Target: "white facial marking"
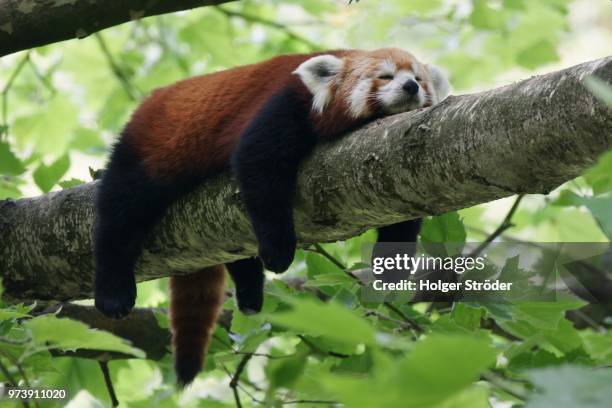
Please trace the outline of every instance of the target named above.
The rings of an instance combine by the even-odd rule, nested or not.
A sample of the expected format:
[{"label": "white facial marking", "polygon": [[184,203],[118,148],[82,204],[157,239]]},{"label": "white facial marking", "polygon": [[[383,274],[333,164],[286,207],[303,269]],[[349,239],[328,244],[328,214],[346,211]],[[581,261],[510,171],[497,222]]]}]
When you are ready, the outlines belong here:
[{"label": "white facial marking", "polygon": [[422,87],[419,87],[418,95],[412,96],[408,95],[403,88],[404,84],[410,80],[416,80],[413,72],[406,70],[400,70],[395,74],[394,78],[383,86],[379,88],[377,95],[388,113],[398,113],[421,107],[425,104],[427,97]]},{"label": "white facial marking", "polygon": [[432,96],[432,104],[437,104],[448,96],[450,89],[450,84],[446,76],[441,69],[433,65],[427,65],[426,67],[429,71],[431,77],[432,89],[433,87]]},{"label": "white facial marking", "polygon": [[309,59],[301,64],[293,73],[298,75],[313,96],[313,110],[319,113],[321,113],[329,101],[331,94],[331,85],[341,71],[344,64],[343,60],[332,55],[321,55]]},{"label": "white facial marking", "polygon": [[356,86],[352,91],[349,97],[349,112],[354,118],[358,118],[366,114],[367,106],[368,99],[372,85],[372,79],[368,78],[359,81]]},{"label": "white facial marking", "polygon": [[381,74],[387,74],[394,75],[396,71],[397,68],[395,63],[391,60],[386,59],[388,60],[383,60],[380,65],[380,68]]}]

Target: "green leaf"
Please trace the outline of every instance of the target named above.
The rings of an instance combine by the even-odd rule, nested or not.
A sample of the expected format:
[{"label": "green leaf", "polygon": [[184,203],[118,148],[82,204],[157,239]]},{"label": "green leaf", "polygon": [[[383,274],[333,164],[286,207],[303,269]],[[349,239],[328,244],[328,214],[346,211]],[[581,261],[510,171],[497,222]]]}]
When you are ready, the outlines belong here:
[{"label": "green leaf", "polygon": [[34,339],[37,344],[42,345],[49,343],[54,347],[63,350],[88,349],[113,351],[128,354],[136,357],[145,358],[144,352],[131,346],[124,340],[108,332],[89,328],[86,324],[66,318],[58,318],[54,315],[43,315],[24,322],[24,326],[30,330]]},{"label": "green leaf", "polygon": [[70,166],[70,159],[68,155],[64,155],[56,161],[51,164],[52,165],[47,166],[43,163],[40,164],[33,174],[34,180],[39,188],[45,193],[49,192],[52,188],[64,175],[68,170]]},{"label": "green leaf", "polygon": [[366,320],[359,317],[351,311],[334,302],[323,303],[310,299],[295,299],[290,301],[292,309],[286,312],[278,312],[270,316],[270,320],[274,323],[302,333],[318,336],[324,336],[334,340],[356,345],[364,343],[369,344],[375,344],[375,332],[373,328]]},{"label": "green leaf", "polygon": [[518,53],[516,59],[518,64],[529,69],[534,69],[541,65],[548,63],[559,61],[559,56],[554,45],[549,40],[541,40]]},{"label": "green leaf", "polygon": [[324,274],[316,275],[308,280],[304,285],[304,287],[314,287],[333,286],[352,285],[356,283],[356,281],[345,273],[332,273],[328,274]]},{"label": "green leaf", "polygon": [[[49,388],[60,388],[65,389],[68,396],[73,397],[83,390],[102,401],[108,401],[110,407],[110,400],[108,396],[108,392],[101,374],[99,363],[95,360],[87,359],[64,357],[53,357],[53,371],[46,373],[39,373],[42,384]],[[109,364],[111,368],[115,367],[120,362],[116,361]],[[99,405],[84,405],[84,406],[94,408],[99,408]],[[82,406],[77,403],[69,406]],[[45,404],[41,404],[41,406],[50,406]]]},{"label": "green leaf", "polygon": [[36,305],[35,303],[28,305],[24,305],[23,302],[6,308],[0,308],[0,321],[10,319],[14,319],[28,317],[30,316],[29,313]]},{"label": "green leaf", "polygon": [[524,10],[525,8],[525,1],[527,0],[503,0],[503,7],[507,9],[516,10]]},{"label": "green leaf", "polygon": [[379,357],[386,356],[380,352],[374,353],[375,363],[372,371],[375,375],[363,377],[321,372],[317,374],[321,382],[331,394],[335,395],[337,400],[352,408],[369,408],[373,407],[398,408],[416,408],[431,407],[451,399],[478,379],[479,375],[495,362],[495,353],[491,348],[489,339],[484,336],[438,335],[431,335],[416,344],[413,350],[403,357],[392,359],[383,359],[384,365],[380,367]]},{"label": "green leaf", "polygon": [[40,109],[35,113],[29,116],[20,117],[14,121],[12,129],[16,139],[17,145],[22,150],[30,148],[36,153],[40,155],[58,157],[66,153],[72,136],[72,129],[77,123],[77,110],[73,104],[66,95],[56,95],[44,109]]},{"label": "green leaf", "polygon": [[534,384],[538,392],[531,397],[526,404],[526,408],[575,407],[586,408],[608,408],[612,399],[612,369],[608,368],[595,369],[577,366],[563,366],[552,368],[533,370],[528,373],[528,377]]},{"label": "green leaf", "polygon": [[499,10],[492,8],[486,0],[473,0],[472,3],[473,8],[470,17],[470,22],[474,27],[482,29],[492,29],[500,27],[503,22],[502,14]]},{"label": "green leaf", "polygon": [[464,243],[466,238],[466,233],[464,225],[458,213],[456,212],[450,212],[445,214],[433,217],[429,217],[424,220],[423,227],[420,235],[422,242],[453,243]]},{"label": "green leaf", "polygon": [[609,106],[612,107],[612,86],[602,80],[594,76],[590,76],[585,79],[585,86],[597,97],[604,102]]},{"label": "green leaf", "polygon": [[473,386],[464,390],[458,394],[452,396],[440,404],[435,406],[435,408],[490,408],[489,401],[489,397],[487,389],[481,386]]},{"label": "green leaf", "polygon": [[581,196],[569,190],[564,190],[554,202],[554,205],[569,206],[579,206],[584,205],[589,211],[604,234],[610,239],[612,239],[612,211],[609,210],[612,208],[612,192],[605,193],[597,196]]},{"label": "green leaf", "polygon": [[450,212],[439,216],[429,217],[424,220],[422,229],[420,233],[420,240],[424,248],[430,255],[442,257],[457,255],[461,253],[467,236],[463,222],[457,212]]},{"label": "green leaf", "polygon": [[312,252],[308,251],[305,257],[307,268],[308,277],[311,278],[317,275],[338,274],[343,273],[342,269],[325,257],[317,253]]},{"label": "green leaf", "polygon": [[402,13],[402,15],[410,13],[416,13],[425,14],[429,12],[434,11],[439,9],[443,2],[442,0],[417,0],[405,1],[401,0],[398,2],[398,12]]},{"label": "green leaf", "polygon": [[612,239],[612,211],[610,210],[612,207],[612,192],[607,194],[594,197],[584,197],[582,201],[583,203],[596,220],[602,231],[611,241]]},{"label": "green leaf", "polygon": [[92,129],[82,127],[75,129],[71,147],[73,148],[87,154],[97,154],[102,153],[106,151],[106,144],[97,131]]},{"label": "green leaf", "polygon": [[74,187],[85,183],[85,181],[78,179],[74,178],[70,178],[72,179],[62,181],[58,183],[61,188],[62,186],[62,189],[66,189]]},{"label": "green leaf", "polygon": [[0,174],[4,174],[16,176],[22,174],[26,169],[23,164],[12,152],[8,143],[6,142],[0,142]]},{"label": "green leaf", "polygon": [[0,178],[0,200],[3,200],[9,198],[15,199],[21,197],[22,194],[18,186],[19,180],[13,179],[6,179]]},{"label": "green leaf", "polygon": [[603,333],[590,331],[586,330],[579,333],[583,341],[587,353],[600,365],[612,365],[612,331],[608,331]]},{"label": "green leaf", "polygon": [[578,301],[560,301],[552,302],[522,301],[515,304],[513,311],[514,319],[526,321],[535,327],[541,329],[556,329],[560,321],[564,319],[565,311],[579,308],[585,305],[586,302],[577,300]]},{"label": "green leaf", "polygon": [[480,326],[481,320],[483,313],[482,309],[478,308],[471,307],[466,304],[462,302],[458,302],[454,304],[453,309],[451,313],[452,319],[459,325],[469,330],[477,330]]},{"label": "green leaf", "polygon": [[265,369],[266,375],[270,383],[270,388],[275,389],[281,387],[290,387],[301,375],[303,373],[307,358],[307,353],[303,352],[300,352],[295,355],[287,358],[271,359],[268,362]]},{"label": "green leaf", "polygon": [[[451,336],[436,335],[428,338],[417,344],[413,352],[408,355],[401,364],[400,372],[406,373],[411,372],[412,376],[403,378],[405,390],[408,395],[413,393],[421,395],[422,406],[447,398],[470,384],[477,379],[480,373],[495,363],[496,354],[490,345],[490,340],[485,337]],[[457,367],[449,371],[448,367]]]},{"label": "green leaf", "polygon": [[584,174],[584,178],[592,188],[595,195],[597,195],[612,191],[612,150],[599,158],[598,163]]}]

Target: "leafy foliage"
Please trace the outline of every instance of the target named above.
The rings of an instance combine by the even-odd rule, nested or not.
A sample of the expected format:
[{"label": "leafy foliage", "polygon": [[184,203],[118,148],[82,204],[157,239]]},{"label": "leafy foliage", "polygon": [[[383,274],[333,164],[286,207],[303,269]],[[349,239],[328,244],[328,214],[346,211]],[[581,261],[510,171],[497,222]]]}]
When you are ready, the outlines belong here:
[{"label": "leafy foliage", "polygon": [[[49,352],[87,349],[121,352],[134,358],[110,362],[110,376],[123,407],[231,407],[236,399],[227,383],[238,374],[235,388],[243,406],[278,406],[292,402],[303,406],[485,408],[492,401],[530,407],[608,407],[612,342],[609,317],[579,325],[568,318],[584,312],[584,303],[574,300],[546,303],[459,303],[436,309],[427,304],[408,305],[402,302],[372,304],[360,300],[361,288],[353,275],[360,265],[362,245],[374,241],[373,231],[348,241],[322,245],[318,251],[300,251],[289,273],[267,281],[264,309],[258,316],[243,316],[230,298],[224,307],[232,311],[230,327],[217,327],[205,370],[192,387],[181,394],[175,389],[170,356],[159,362],[144,360],[142,351],[110,333],[91,329],[82,323],[50,315],[33,317],[34,305],[1,305],[0,319],[0,378],[15,385],[67,389],[72,406],[109,406],[110,399],[97,362]],[[138,102],[153,89],[185,77],[257,61],[283,53],[342,47],[401,46],[448,69],[455,91],[485,86],[510,71],[526,72],[560,60],[563,42],[575,34],[567,20],[571,0],[400,0],[345,2],[318,0],[250,0],[135,21],[80,40],[51,45],[1,59],[2,116],[0,122],[0,200],[73,187],[91,178],[88,167],[100,168],[114,138]],[[609,152],[589,172],[546,197],[527,197],[512,219],[511,238],[529,241],[608,241],[612,234],[612,156]],[[482,240],[499,225],[504,214],[492,206],[479,206],[425,219],[421,242],[454,242],[459,252],[467,240]],[[139,284],[139,306],[167,306],[165,280]],[[610,87],[593,78],[585,84],[609,104]],[[46,401],[40,406],[65,406],[68,401]],[[162,314],[159,323],[168,326]]]}]

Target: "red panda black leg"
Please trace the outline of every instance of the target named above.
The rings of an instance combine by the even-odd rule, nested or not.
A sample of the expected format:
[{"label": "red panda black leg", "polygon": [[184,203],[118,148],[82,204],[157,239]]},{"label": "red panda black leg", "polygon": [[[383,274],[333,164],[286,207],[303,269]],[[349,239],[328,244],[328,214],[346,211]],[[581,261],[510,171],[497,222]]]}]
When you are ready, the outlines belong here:
[{"label": "red panda black leg", "polygon": [[252,258],[242,259],[225,265],[234,282],[236,288],[235,293],[237,304],[240,311],[247,315],[254,314],[260,312],[263,304],[263,295],[265,277],[264,275],[262,261],[258,258],[254,257]]},{"label": "red panda black leg", "polygon": [[415,245],[411,246],[409,256],[414,256],[416,252],[416,243],[421,227],[422,219],[415,219],[378,228],[378,243],[385,242],[394,242],[415,243]]},{"label": "red panda black leg", "polygon": [[[378,238],[377,243],[393,242],[402,243],[410,243],[407,245],[403,244],[401,247],[405,254],[413,258],[416,253],[416,243],[421,225],[421,219],[415,219],[382,227],[378,229]],[[392,271],[385,271],[384,278],[386,282],[393,282],[398,283],[406,278],[405,273],[400,270],[394,270]],[[375,257],[385,256],[384,257],[394,256],[393,251],[396,250],[392,247],[388,248],[384,246],[377,245],[374,247]]]},{"label": "red panda black leg", "polygon": [[94,251],[96,268],[95,281],[95,306],[108,317],[119,318],[125,316],[134,306],[136,294],[134,267],[137,259],[141,252],[142,244],[153,227],[177,193],[174,187],[159,186],[150,178],[140,164],[139,158],[134,149],[121,140],[115,146],[109,163],[97,188],[95,201],[96,213],[96,224],[94,232]]},{"label": "red panda black leg", "polygon": [[284,272],[292,262],[296,246],[296,238],[293,220],[292,201],[299,162],[313,147],[316,139],[308,114],[310,107],[306,107],[297,92],[288,88],[273,96],[264,106],[249,125],[232,155],[231,164],[238,181],[242,198],[244,202],[259,244],[259,256],[267,269],[276,272]]},{"label": "red panda black leg", "polygon": [[390,225],[384,227],[378,228],[378,242],[416,242],[421,228],[422,219],[416,219]]}]

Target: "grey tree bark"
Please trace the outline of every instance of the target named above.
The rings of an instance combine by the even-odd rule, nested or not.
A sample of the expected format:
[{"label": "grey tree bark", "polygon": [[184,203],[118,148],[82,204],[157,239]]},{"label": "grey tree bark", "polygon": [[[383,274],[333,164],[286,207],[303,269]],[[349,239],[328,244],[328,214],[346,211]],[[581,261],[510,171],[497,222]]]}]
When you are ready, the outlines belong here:
[{"label": "grey tree bark", "polygon": [[106,28],[141,18],[204,6],[217,5],[235,0],[175,0],[171,1],[157,0],[124,0],[120,1],[96,0],[5,0],[0,2],[0,57],[14,52],[65,40],[77,38],[81,39],[91,34]]},{"label": "grey tree bark", "polygon": [[[580,174],[595,162],[598,156],[612,147],[612,111],[589,92],[581,83],[590,74],[612,83],[612,56],[477,94],[450,97],[436,107],[381,119],[341,139],[320,145],[300,168],[294,213],[300,246],[346,239],[371,228],[427,215],[439,214],[519,193],[545,193]],[[93,276],[91,233],[94,217],[92,203],[96,182],[42,196],[0,203],[0,269],[7,298],[14,300],[35,299],[64,301],[91,297]],[[210,265],[231,261],[256,254],[257,246],[235,184],[228,174],[222,174],[174,205],[147,242],[136,272],[139,281],[188,272]]]}]

